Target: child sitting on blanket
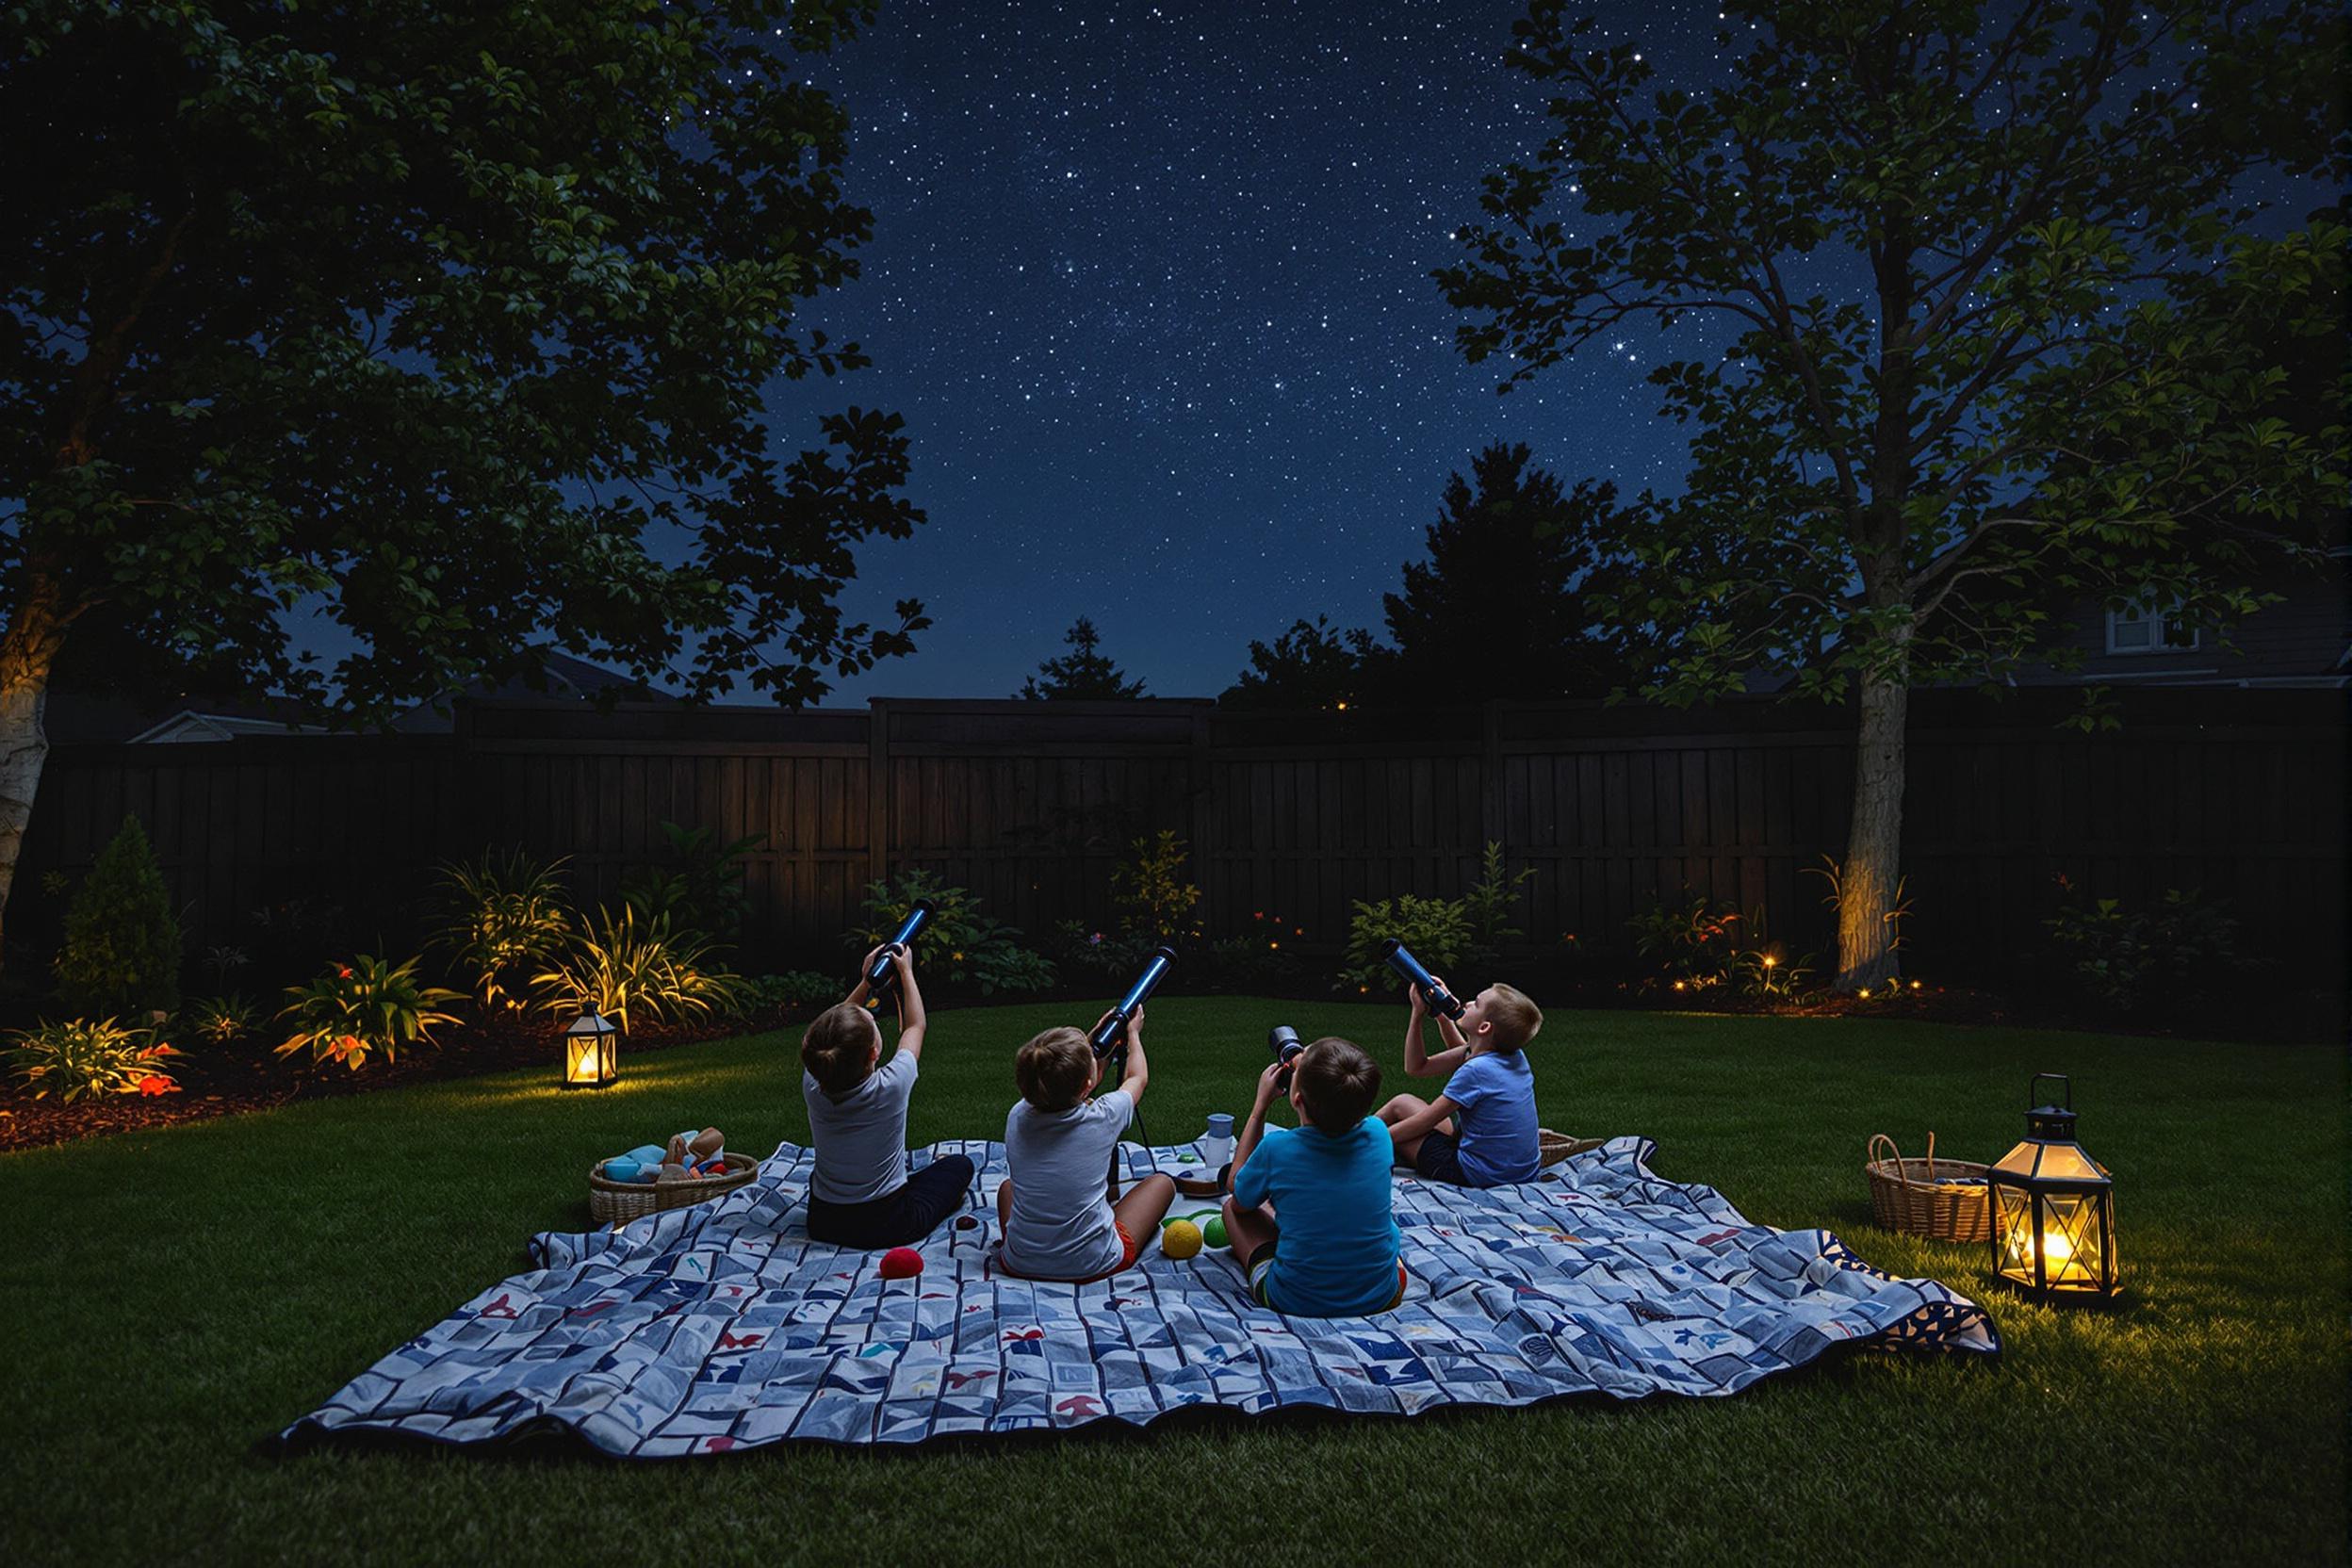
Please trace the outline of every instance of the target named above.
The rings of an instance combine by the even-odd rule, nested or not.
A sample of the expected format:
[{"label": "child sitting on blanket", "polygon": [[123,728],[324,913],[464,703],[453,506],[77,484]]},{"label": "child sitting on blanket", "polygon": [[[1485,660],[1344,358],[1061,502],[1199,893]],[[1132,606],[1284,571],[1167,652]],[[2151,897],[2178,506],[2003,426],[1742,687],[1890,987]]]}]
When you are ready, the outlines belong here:
[{"label": "child sitting on blanket", "polygon": [[1085,1033],[1068,1025],[1043,1030],[1020,1048],[1014,1069],[1021,1098],[1010,1109],[1004,1137],[1010,1176],[997,1190],[1004,1269],[1021,1278],[1087,1282],[1131,1267],[1175,1196],[1175,1185],[1165,1173],[1147,1176],[1114,1204],[1106,1197],[1104,1173],[1149,1081],[1142,1038],[1144,1010],[1138,1008],[1126,1024],[1127,1068],[1119,1087],[1094,1098],[1103,1066]]},{"label": "child sitting on blanket", "polygon": [[1512,987],[1497,983],[1469,1001],[1459,1022],[1438,1015],[1447,1047],[1433,1057],[1425,1054],[1422,1032],[1429,1007],[1419,986],[1408,987],[1411,1010],[1405,1039],[1405,1070],[1415,1078],[1451,1073],[1434,1103],[1402,1093],[1381,1107],[1379,1116],[1389,1126],[1397,1158],[1423,1177],[1470,1187],[1487,1187],[1534,1180],[1541,1168],[1540,1135],[1530,1070],[1523,1049],[1542,1027],[1542,1014],[1531,1000]]},{"label": "child sitting on blanket", "polygon": [[[1262,1072],[1252,1111],[1237,1142],[1232,1194],[1223,1204],[1227,1234],[1256,1301],[1280,1313],[1308,1316],[1357,1315],[1388,1310],[1402,1300],[1406,1282],[1391,1200],[1393,1151],[1388,1127],[1366,1114],[1379,1095],[1380,1070],[1362,1049],[1342,1037],[1326,1037],[1312,1043],[1289,1069],[1278,1061]],[[1302,1120],[1298,1128],[1264,1130],[1266,1116],[1283,1072],[1292,1071],[1288,1098]]]},{"label": "child sitting on blanket", "polygon": [[910,1178],[906,1173],[906,1121],[927,1021],[914,973],[911,954],[887,943],[896,972],[901,1030],[890,1060],[878,1066],[882,1043],[877,1025],[864,1004],[870,993],[864,974],[884,947],[870,952],[860,965],[860,980],[844,1001],[816,1017],[802,1040],[803,1084],[814,1154],[807,1211],[807,1231],[812,1239],[860,1249],[882,1249],[918,1242],[960,1203],[975,1174],[973,1163],[962,1155],[942,1155]]}]

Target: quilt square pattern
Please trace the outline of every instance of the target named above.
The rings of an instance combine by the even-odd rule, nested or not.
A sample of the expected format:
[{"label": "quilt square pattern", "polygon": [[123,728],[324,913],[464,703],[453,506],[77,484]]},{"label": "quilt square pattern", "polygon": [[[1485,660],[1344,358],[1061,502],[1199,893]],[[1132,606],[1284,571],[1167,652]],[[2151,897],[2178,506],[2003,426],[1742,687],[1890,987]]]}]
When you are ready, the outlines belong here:
[{"label": "quilt square pattern", "polygon": [[[1408,1415],[1446,1404],[1521,1405],[1568,1395],[1723,1396],[1844,1347],[1993,1355],[2000,1340],[1984,1309],[1933,1281],[1898,1279],[1870,1266],[1823,1230],[1781,1232],[1749,1222],[1712,1187],[1662,1181],[1646,1167],[1653,1144],[1627,1135],[1550,1168],[1535,1183],[1475,1191],[1396,1173],[1393,1197],[1412,1283],[1397,1309],[1364,1318],[1284,1316],[1255,1304],[1229,1250],[1175,1262],[1149,1245],[1138,1266],[1088,1285],[1007,1278],[997,1265],[993,1191],[1006,1169],[1001,1142],[950,1141],[915,1152],[914,1163],[962,1152],[980,1168],[964,1207],[923,1242],[923,1272],[905,1281],[878,1277],[879,1255],[810,1241],[803,1221],[811,1152],[781,1145],[754,1182],[720,1200],[596,1233],[533,1236],[531,1269],[497,1283],[380,1361],[280,1434],[392,1433],[450,1444],[484,1443],[559,1427],[613,1456],[662,1458],[807,1441],[841,1445],[916,1444],[941,1434],[1069,1429],[1106,1420],[1142,1426],[1173,1410],[1210,1404],[1252,1413],[1292,1405]],[[1120,1151],[1128,1175],[1202,1169],[1199,1149],[1128,1146]]]}]

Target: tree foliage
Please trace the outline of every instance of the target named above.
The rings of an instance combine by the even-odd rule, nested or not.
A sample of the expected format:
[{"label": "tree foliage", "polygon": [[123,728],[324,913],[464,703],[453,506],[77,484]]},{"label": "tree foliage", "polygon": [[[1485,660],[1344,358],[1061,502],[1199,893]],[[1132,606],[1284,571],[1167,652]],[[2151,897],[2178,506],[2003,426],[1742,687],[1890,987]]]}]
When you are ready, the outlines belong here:
[{"label": "tree foliage", "polygon": [[[241,0],[31,0],[0,13],[0,132],[13,149],[0,198],[0,571],[6,571],[9,679],[37,678],[75,620],[100,608],[153,645],[231,663],[248,689],[282,689],[353,722],[376,720],[473,678],[533,678],[546,643],[710,696],[741,679],[792,703],[910,645],[922,607],[902,601],[892,625],[848,624],[833,601],[862,538],[905,536],[923,516],[897,494],[908,459],[897,416],[856,408],[821,421],[822,441],[793,456],[773,451],[764,399],[777,383],[864,364],[859,349],[796,323],[806,301],[852,278],[872,220],[841,188],[848,122],[799,63],[872,14],[872,0],[453,4],[428,0],[289,7]],[[319,612],[353,645],[330,671],[289,649],[287,622]]]},{"label": "tree foliage", "polygon": [[1353,708],[1602,695],[1625,681],[1642,655],[1642,641],[1596,614],[1591,595],[1626,527],[1613,484],[1586,481],[1566,491],[1556,477],[1531,464],[1527,447],[1495,443],[1475,455],[1469,474],[1449,474],[1437,519],[1424,530],[1427,558],[1401,566],[1401,591],[1383,595],[1385,644],[1365,629],[1339,629],[1325,616],[1298,621],[1271,643],[1250,642],[1250,665],[1219,699],[1234,706]]},{"label": "tree foliage", "polygon": [[1146,695],[1142,680],[1129,680],[1112,660],[1099,652],[1101,638],[1090,618],[1080,616],[1063,637],[1071,652],[1042,661],[1037,675],[1026,679],[1018,696],[1030,700],[1129,700]]},{"label": "tree foliage", "polygon": [[[2342,381],[2327,421],[2299,432],[2279,416],[2277,342],[2340,332],[2344,228],[2328,216],[2299,233],[2260,238],[2247,174],[2343,176],[2345,150],[2331,75],[2344,40],[2333,9],[2293,1],[2266,15],[2234,5],[2030,5],[2001,14],[1970,5],[1731,7],[1730,21],[1763,24],[1726,90],[1658,90],[1635,44],[1595,48],[1556,0],[1537,0],[1508,60],[1547,92],[1554,131],[1531,161],[1486,177],[1482,221],[1460,231],[1468,259],[1436,274],[1449,301],[1472,316],[1457,335],[1472,363],[1507,358],[1506,391],[1632,320],[1725,324],[1728,352],[1655,368],[1665,416],[1692,426],[1692,472],[1681,497],[1641,497],[1616,531],[1636,572],[1613,608],[1671,640],[1669,667],[1642,690],[1678,703],[1734,690],[1758,664],[1792,671],[1797,693],[1836,696],[1865,677],[1910,683],[2000,677],[2044,648],[2051,589],[2178,602],[2186,616],[2222,629],[2263,602],[2248,585],[2259,561],[2314,563],[2312,527],[2343,504]],[[1851,296],[1805,285],[1838,252],[1859,259],[1866,287]]]}]

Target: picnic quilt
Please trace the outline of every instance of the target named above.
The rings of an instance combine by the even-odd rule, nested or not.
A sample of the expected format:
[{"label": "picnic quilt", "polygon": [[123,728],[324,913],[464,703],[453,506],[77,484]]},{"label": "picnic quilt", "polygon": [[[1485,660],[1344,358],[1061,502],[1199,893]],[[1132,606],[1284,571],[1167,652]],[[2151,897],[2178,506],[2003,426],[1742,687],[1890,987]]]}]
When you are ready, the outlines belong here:
[{"label": "picnic quilt", "polygon": [[[919,1276],[885,1282],[874,1254],[810,1241],[802,1221],[811,1152],[781,1145],[754,1182],[720,1200],[585,1234],[542,1233],[530,1242],[535,1268],[499,1282],[384,1358],[281,1435],[389,1433],[463,1445],[564,1428],[613,1456],[667,1457],[809,1440],[840,1445],[905,1445],[948,1434],[1070,1429],[1103,1420],[1141,1425],[1185,1407],[1220,1406],[1250,1413],[1298,1406],[1407,1415],[1456,1404],[1519,1405],[1562,1396],[1724,1396],[1846,1346],[1991,1354],[1999,1337],[1983,1309],[1933,1281],[1897,1279],[1867,1265],[1823,1230],[1781,1232],[1750,1223],[1712,1187],[1666,1182],[1649,1171],[1650,1142],[1626,1135],[1550,1168],[1536,1183],[1470,1190],[1397,1173],[1394,1200],[1412,1282],[1400,1307],[1370,1317],[1314,1319],[1282,1315],[1253,1303],[1229,1250],[1176,1262],[1149,1244],[1138,1266],[1090,1285],[1007,1278],[997,1265],[993,1191],[1005,1168],[1002,1142],[943,1142],[911,1159],[961,1152],[981,1168],[964,1208],[924,1241]],[[1197,1147],[1121,1150],[1129,1173],[1202,1171]]]}]

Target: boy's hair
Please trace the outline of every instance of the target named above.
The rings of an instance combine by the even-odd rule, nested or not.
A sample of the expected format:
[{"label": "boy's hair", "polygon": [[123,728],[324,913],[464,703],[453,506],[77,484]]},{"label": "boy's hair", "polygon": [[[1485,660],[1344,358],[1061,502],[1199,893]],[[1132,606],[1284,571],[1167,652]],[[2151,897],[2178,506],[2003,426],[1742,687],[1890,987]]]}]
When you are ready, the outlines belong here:
[{"label": "boy's hair", "polygon": [[1024,1100],[1038,1111],[1050,1113],[1070,1109],[1086,1094],[1095,1055],[1085,1033],[1071,1026],[1058,1026],[1039,1032],[1019,1049],[1016,1060],[1016,1082]]},{"label": "boy's hair", "polygon": [[1377,1063],[1361,1048],[1341,1037],[1325,1037],[1315,1040],[1299,1057],[1294,1073],[1306,1119],[1327,1134],[1343,1135],[1358,1125],[1377,1102],[1380,1084],[1380,1071]]},{"label": "boy's hair", "polygon": [[1544,1016],[1531,999],[1514,988],[1498,982],[1491,986],[1493,996],[1486,1007],[1485,1018],[1492,1022],[1495,1048],[1506,1053],[1519,1050],[1539,1033]]},{"label": "boy's hair", "polygon": [[844,1001],[818,1015],[806,1029],[801,1045],[801,1058],[806,1069],[823,1090],[837,1096],[854,1087],[869,1075],[879,1032],[865,1008]]}]

